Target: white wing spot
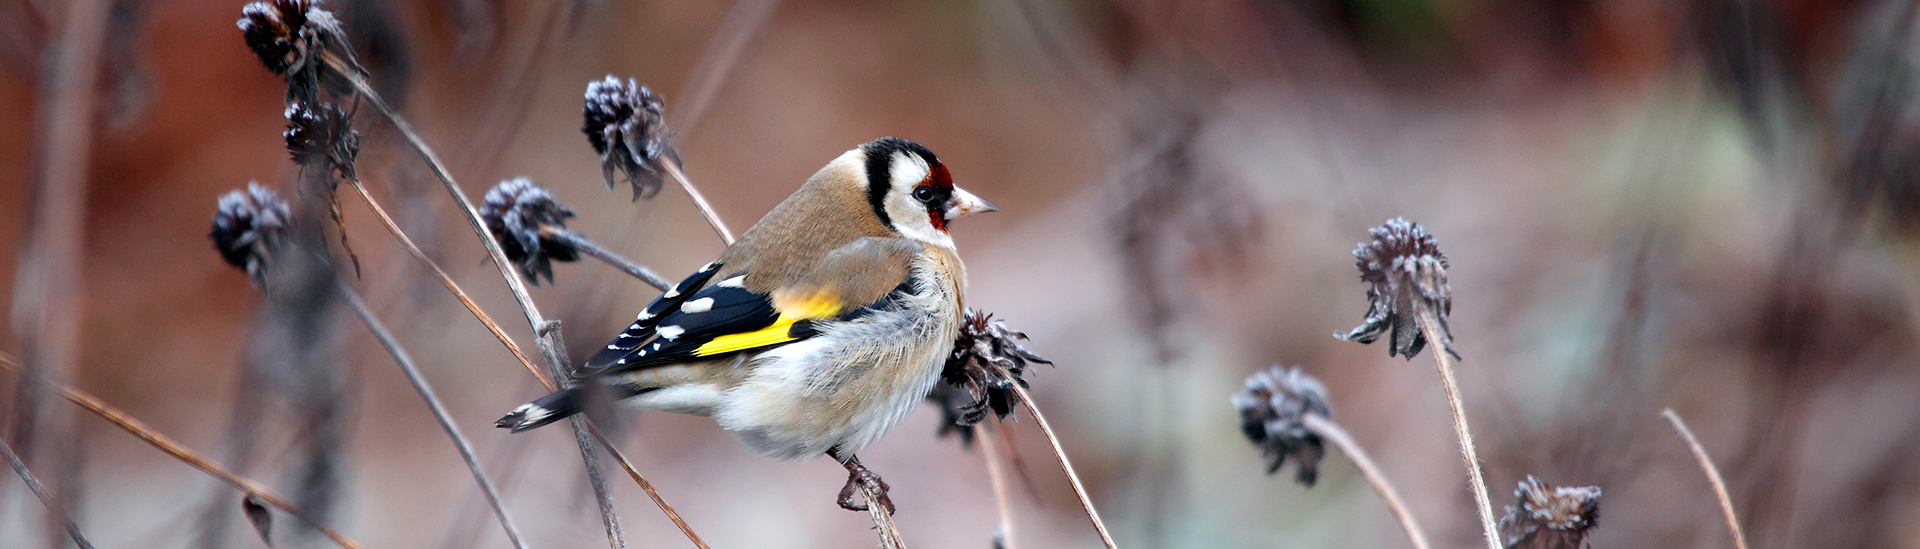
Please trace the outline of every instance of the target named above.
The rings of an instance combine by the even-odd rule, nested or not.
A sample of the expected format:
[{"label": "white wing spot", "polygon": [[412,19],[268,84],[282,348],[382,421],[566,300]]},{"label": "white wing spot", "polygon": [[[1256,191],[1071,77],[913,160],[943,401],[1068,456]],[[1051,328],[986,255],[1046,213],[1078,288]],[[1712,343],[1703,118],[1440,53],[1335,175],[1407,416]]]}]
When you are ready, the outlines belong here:
[{"label": "white wing spot", "polygon": [[685,329],[678,326],[661,326],[656,331],[661,338],[668,340],[673,340],[684,333]]},{"label": "white wing spot", "polygon": [[698,313],[710,311],[714,303],[714,299],[710,297],[706,298],[702,298],[689,301],[682,305],[681,311],[685,313]]},{"label": "white wing spot", "polygon": [[679,288],[674,288],[664,293],[662,297],[670,299],[679,296],[680,294]]},{"label": "white wing spot", "polygon": [[[621,348],[616,344],[610,344],[606,346],[606,349],[611,350],[618,350]],[[624,338],[627,337],[623,335],[620,337]]]},{"label": "white wing spot", "polygon": [[744,280],[746,276],[743,274],[722,280],[716,285],[719,287],[734,287],[738,288],[744,286]]},{"label": "white wing spot", "polygon": [[616,364],[620,364],[623,365],[627,363],[627,359],[623,358],[616,361]]}]

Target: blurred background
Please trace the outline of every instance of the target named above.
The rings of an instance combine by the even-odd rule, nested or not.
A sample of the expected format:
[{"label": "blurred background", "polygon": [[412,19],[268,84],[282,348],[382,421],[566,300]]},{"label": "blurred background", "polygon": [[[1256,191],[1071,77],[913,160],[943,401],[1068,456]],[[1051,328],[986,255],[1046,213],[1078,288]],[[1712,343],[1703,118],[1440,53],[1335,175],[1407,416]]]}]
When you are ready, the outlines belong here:
[{"label": "blurred background", "polygon": [[[375,84],[405,112],[473,198],[505,177],[531,176],[579,212],[572,227],[676,280],[723,249],[678,187],[640,203],[606,187],[580,129],[584,86],[611,73],[660,91],[686,171],[738,232],[837,154],[883,134],[914,139],[938,153],[960,183],[1004,210],[955,223],[975,305],[1033,336],[1030,349],[1056,362],[1027,376],[1122,547],[1409,547],[1384,505],[1339,452],[1330,452],[1313,489],[1267,474],[1228,400],[1249,373],[1273,363],[1299,364],[1329,385],[1334,413],[1394,480],[1439,547],[1474,547],[1480,534],[1433,364],[1328,337],[1358,324],[1367,305],[1350,253],[1371,226],[1398,215],[1424,224],[1449,256],[1461,384],[1497,512],[1523,477],[1605,490],[1593,547],[1731,547],[1714,495],[1685,447],[1658,415],[1669,406],[1688,419],[1723,470],[1754,547],[1920,547],[1920,247],[1920,92],[1913,2],[1784,0],[806,1],[669,2],[440,0],[330,2]],[[268,300],[214,253],[206,236],[217,196],[254,180],[297,196],[282,137],[284,87],[241,43],[238,1],[0,0],[0,213],[0,275],[11,320],[0,347],[291,497],[369,547],[507,547],[456,452],[385,354],[336,300]],[[575,446],[565,428],[510,436],[489,423],[544,390],[348,196],[341,207],[362,275],[354,282],[407,346],[469,435],[535,547],[594,547],[606,544]],[[259,547],[235,491],[60,401],[33,399],[12,374],[0,379],[9,438],[99,547]],[[868,517],[833,505],[845,472],[827,460],[776,462],[751,453],[703,417],[621,413],[622,448],[713,547],[860,547],[874,544]],[[935,435],[940,415],[923,408],[860,457],[891,483],[901,532],[913,547],[989,548],[998,513],[979,450]],[[359,174],[416,238],[527,349],[533,340],[493,266],[432,175],[384,121],[363,110]],[[1029,417],[1009,425],[1023,470],[1012,498],[1015,547],[1097,547],[1098,542]],[[578,352],[601,344],[658,292],[595,262],[557,264],[554,283],[532,294]],[[0,547],[54,547],[66,542],[38,500],[12,475],[0,481]],[[687,542],[617,469],[611,481],[633,547],[678,547]],[[275,536],[284,546],[326,546],[284,517]]]}]

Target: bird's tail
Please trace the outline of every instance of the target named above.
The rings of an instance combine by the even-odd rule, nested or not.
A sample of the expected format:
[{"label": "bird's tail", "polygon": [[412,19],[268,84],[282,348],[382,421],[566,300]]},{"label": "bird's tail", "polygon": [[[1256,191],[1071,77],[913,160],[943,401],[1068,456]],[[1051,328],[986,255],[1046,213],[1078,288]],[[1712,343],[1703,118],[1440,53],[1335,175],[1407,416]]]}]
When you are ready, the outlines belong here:
[{"label": "bird's tail", "polygon": [[581,386],[577,386],[560,390],[523,405],[496,421],[496,427],[507,428],[516,433],[546,425],[581,412],[583,408],[585,397]]}]

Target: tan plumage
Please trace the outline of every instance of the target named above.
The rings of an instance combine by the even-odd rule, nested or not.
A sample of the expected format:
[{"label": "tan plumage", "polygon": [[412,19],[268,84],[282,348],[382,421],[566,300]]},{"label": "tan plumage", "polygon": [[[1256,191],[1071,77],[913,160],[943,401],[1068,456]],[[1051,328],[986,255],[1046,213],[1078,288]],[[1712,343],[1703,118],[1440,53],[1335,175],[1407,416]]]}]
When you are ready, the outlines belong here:
[{"label": "tan plumage", "polygon": [[582,386],[610,385],[629,407],[712,416],[748,446],[778,459],[830,454],[846,464],[851,477],[840,503],[850,508],[854,481],[874,477],[852,456],[902,419],[931,390],[958,331],[964,301],[965,270],[945,229],[948,219],[996,208],[953,186],[945,168],[924,146],[888,137],[847,152],[816,173],[716,259],[650,305],[633,324],[581,370],[582,383],[523,406],[497,423],[520,432],[580,411]]}]

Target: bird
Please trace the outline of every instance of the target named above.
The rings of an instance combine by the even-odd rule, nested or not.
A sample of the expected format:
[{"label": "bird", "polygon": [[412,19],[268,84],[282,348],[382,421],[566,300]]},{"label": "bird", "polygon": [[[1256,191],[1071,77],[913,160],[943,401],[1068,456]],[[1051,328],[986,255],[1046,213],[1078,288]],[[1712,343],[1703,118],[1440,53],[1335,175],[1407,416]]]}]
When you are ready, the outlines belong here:
[{"label": "bird", "polygon": [[[884,481],[860,463],[855,453],[877,440],[921,402],[937,382],[962,322],[967,277],[948,228],[952,219],[999,208],[954,184],[948,168],[926,147],[905,139],[886,137],[864,143],[829,162],[713,260],[655,299],[616,337],[575,371],[569,386],[514,409],[495,424],[517,434],[581,412],[590,400],[607,397],[629,408],[708,416],[750,449],[779,460],[830,455],[850,476],[837,501],[842,508],[863,511],[873,502],[893,510]],[[863,482],[877,487],[877,502],[856,501]]]}]

